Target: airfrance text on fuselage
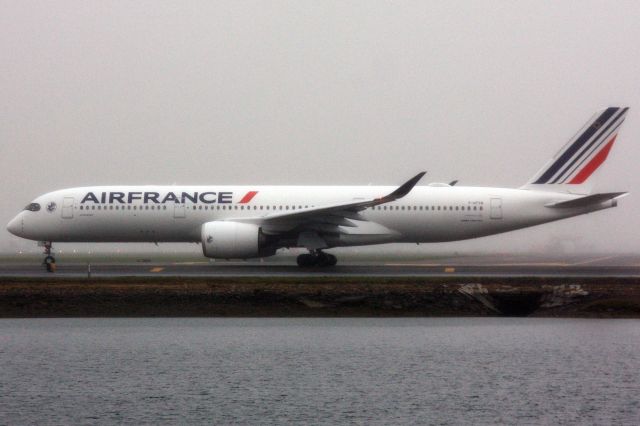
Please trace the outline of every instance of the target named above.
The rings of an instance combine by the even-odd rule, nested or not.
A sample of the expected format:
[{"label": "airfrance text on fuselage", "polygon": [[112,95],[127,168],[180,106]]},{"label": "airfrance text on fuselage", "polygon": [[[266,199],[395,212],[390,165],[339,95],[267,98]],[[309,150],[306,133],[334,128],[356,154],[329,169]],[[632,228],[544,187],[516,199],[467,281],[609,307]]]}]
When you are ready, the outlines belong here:
[{"label": "airfrance text on fuselage", "polygon": [[112,203],[129,204],[138,201],[144,204],[153,203],[157,204],[172,203],[187,203],[185,202],[211,204],[217,203],[220,204],[232,204],[233,192],[182,192],[177,194],[173,192],[162,194],[158,192],[102,192],[97,195],[92,192],[88,192],[82,199],[81,204],[91,202],[101,204]]}]

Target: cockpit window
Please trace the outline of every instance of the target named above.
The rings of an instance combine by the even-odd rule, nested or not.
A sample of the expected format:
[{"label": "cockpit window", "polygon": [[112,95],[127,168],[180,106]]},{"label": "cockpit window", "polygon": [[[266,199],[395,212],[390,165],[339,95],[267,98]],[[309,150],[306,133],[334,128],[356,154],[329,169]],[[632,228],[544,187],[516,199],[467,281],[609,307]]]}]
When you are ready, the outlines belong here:
[{"label": "cockpit window", "polygon": [[25,207],[25,210],[31,211],[35,212],[40,210],[41,208],[40,204],[36,203],[31,203]]}]

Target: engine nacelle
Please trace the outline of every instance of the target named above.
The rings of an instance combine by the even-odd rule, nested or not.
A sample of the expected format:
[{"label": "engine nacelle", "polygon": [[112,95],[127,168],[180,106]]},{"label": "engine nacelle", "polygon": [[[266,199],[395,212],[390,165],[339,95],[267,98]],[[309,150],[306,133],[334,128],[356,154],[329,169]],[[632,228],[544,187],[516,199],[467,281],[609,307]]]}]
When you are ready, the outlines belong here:
[{"label": "engine nacelle", "polygon": [[202,224],[201,233],[201,237],[203,252],[206,257],[227,259],[232,258],[246,258],[259,257],[264,254],[261,251],[261,246],[264,245],[264,237],[259,226],[252,224],[242,223],[230,221],[213,221]]}]

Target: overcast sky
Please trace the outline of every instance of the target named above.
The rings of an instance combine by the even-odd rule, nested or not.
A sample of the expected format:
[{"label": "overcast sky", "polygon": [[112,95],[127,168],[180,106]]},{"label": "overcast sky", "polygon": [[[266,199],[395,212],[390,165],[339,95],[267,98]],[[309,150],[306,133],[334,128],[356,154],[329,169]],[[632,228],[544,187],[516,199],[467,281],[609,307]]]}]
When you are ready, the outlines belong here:
[{"label": "overcast sky", "polygon": [[640,200],[638,164],[640,149],[640,2],[583,1],[575,2],[433,1],[402,2],[206,1],[76,1],[20,1],[0,1],[1,76],[0,81],[0,251],[34,246],[7,233],[4,225],[34,197],[59,188],[100,184],[399,184],[422,169],[429,172],[424,182],[460,180],[460,185],[517,187],[523,184],[574,134],[595,111],[611,105],[632,107],[595,189],[632,191],[615,209],[460,245],[503,250],[517,247],[544,248],[557,239],[572,238],[581,246],[594,251],[639,250]]}]

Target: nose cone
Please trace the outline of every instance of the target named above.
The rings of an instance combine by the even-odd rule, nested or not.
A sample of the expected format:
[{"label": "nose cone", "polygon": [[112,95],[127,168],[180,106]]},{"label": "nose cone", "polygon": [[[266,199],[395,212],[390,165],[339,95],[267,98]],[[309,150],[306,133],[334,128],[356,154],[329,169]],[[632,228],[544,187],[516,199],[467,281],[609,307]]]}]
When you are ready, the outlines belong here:
[{"label": "nose cone", "polygon": [[14,235],[19,236],[21,236],[22,230],[22,219],[19,214],[18,216],[14,217],[8,224],[7,226],[7,230]]}]

